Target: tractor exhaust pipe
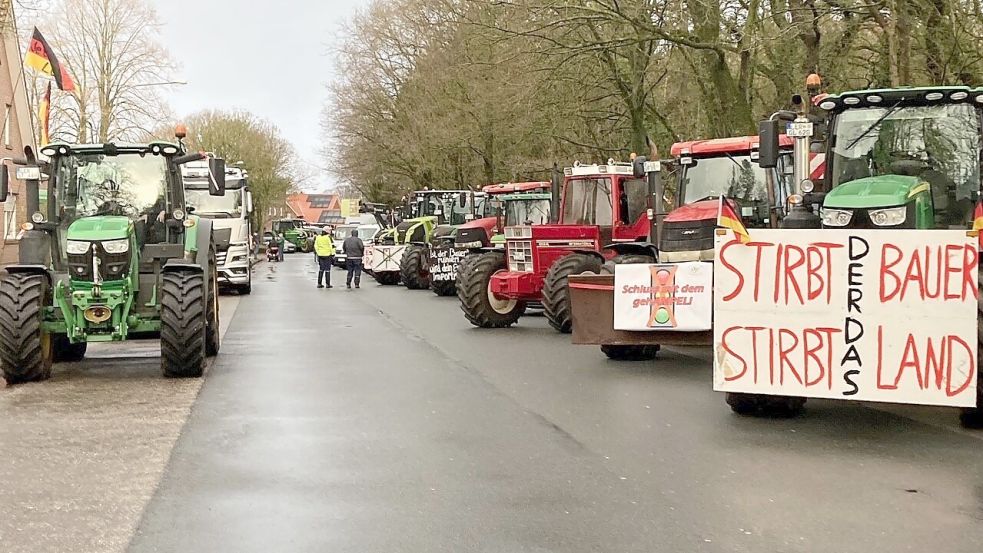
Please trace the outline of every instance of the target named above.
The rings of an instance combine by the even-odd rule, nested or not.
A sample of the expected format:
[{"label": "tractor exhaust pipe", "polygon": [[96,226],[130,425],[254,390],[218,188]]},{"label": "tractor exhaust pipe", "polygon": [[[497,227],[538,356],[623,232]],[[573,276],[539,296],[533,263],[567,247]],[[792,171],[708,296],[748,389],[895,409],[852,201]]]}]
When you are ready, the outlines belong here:
[{"label": "tractor exhaust pipe", "polygon": [[554,224],[558,222],[560,214],[560,197],[563,175],[562,171],[559,169],[558,164],[554,163],[552,170],[551,183],[551,204],[550,223]]}]

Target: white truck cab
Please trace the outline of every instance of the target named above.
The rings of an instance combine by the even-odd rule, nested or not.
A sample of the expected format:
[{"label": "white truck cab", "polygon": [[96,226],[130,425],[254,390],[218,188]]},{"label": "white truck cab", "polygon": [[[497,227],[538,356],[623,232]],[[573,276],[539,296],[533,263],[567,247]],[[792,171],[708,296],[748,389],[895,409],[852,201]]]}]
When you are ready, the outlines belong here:
[{"label": "white truck cab", "polygon": [[182,166],[182,172],[187,204],[192,213],[212,220],[217,252],[218,279],[221,287],[235,289],[241,294],[249,294],[251,290],[251,273],[250,266],[253,248],[252,223],[253,202],[248,183],[248,172],[238,166],[226,166],[226,192],[224,196],[209,196],[207,162],[193,162]]}]

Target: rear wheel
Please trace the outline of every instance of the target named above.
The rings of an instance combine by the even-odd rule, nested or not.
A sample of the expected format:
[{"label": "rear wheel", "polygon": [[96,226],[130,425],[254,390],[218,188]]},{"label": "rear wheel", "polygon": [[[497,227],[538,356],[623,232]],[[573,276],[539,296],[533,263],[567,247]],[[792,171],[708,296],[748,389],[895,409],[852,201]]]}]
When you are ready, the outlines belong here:
[{"label": "rear wheel", "polygon": [[43,330],[43,309],[48,303],[50,295],[47,279],[41,275],[7,274],[0,279],[0,362],[5,380],[10,384],[47,380],[51,375],[51,368],[54,356],[53,335]]},{"label": "rear wheel", "polygon": [[69,340],[68,336],[63,334],[53,335],[54,362],[77,362],[83,360],[87,349],[87,343],[83,342],[72,344]]},{"label": "rear wheel", "polygon": [[404,284],[408,289],[415,290],[420,290],[430,288],[430,277],[428,265],[428,252],[426,247],[421,245],[411,244],[406,247],[400,262],[400,275]]},{"label": "rear wheel", "polygon": [[543,291],[543,304],[546,316],[551,326],[559,332],[568,333],[572,332],[572,316],[568,283],[568,276],[588,272],[599,273],[602,267],[602,261],[596,256],[587,254],[573,253],[558,260],[549,270],[546,276]]},{"label": "rear wheel", "polygon": [[206,356],[216,356],[219,352],[221,344],[218,283],[216,266],[212,257],[213,263],[210,264],[210,270],[211,275],[208,293],[206,311]]},{"label": "rear wheel", "polygon": [[433,281],[431,284],[431,289],[438,297],[448,297],[456,294],[456,280],[444,280],[440,281]]},{"label": "rear wheel", "polygon": [[655,358],[660,350],[660,345],[602,345],[601,350],[609,359],[623,361],[635,361],[650,360]]},{"label": "rear wheel", "polygon": [[398,285],[400,278],[400,273],[393,271],[374,271],[372,274],[373,276],[379,284],[387,286]]},{"label": "rear wheel", "polygon": [[205,291],[204,274],[189,272],[171,272],[162,274],[161,299],[161,360],[162,372],[165,377],[178,378],[199,377],[203,375],[205,363],[209,306]]},{"label": "rear wheel", "polygon": [[487,252],[466,257],[459,267],[456,290],[461,302],[461,308],[469,322],[480,328],[504,328],[515,324],[525,311],[526,306],[523,301],[498,299],[490,290],[491,278],[495,273],[506,270],[505,255],[498,252]]}]

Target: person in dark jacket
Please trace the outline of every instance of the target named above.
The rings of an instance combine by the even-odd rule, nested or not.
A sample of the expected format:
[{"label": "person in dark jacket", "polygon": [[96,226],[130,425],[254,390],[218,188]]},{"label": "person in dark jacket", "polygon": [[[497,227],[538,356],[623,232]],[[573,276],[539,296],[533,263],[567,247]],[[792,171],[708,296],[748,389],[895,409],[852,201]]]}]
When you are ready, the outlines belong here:
[{"label": "person in dark jacket", "polygon": [[357,228],[344,240],[342,248],[347,257],[346,261],[347,275],[346,283],[348,288],[351,289],[354,279],[354,285],[356,289],[360,287],[360,278],[362,270],[364,251],[364,244],[358,236]]}]

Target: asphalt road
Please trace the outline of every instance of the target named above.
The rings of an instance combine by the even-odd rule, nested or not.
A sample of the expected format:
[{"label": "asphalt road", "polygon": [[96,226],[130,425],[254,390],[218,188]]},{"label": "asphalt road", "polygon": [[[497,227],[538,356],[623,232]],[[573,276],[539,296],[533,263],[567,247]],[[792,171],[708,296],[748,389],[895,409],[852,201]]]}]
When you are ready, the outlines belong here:
[{"label": "asphalt road", "polygon": [[[666,351],[654,363],[607,362],[596,348],[572,346],[540,317],[527,317],[515,328],[487,331],[470,328],[451,299],[363,282],[363,290],[334,289],[316,290],[310,257],[289,255],[285,263],[262,268],[252,296],[241,301],[218,357],[198,395],[172,392],[176,406],[163,412],[153,391],[168,380],[127,378],[137,361],[60,369],[55,383],[0,391],[0,458],[15,443],[15,464],[27,477],[0,461],[0,551],[117,551],[120,540],[99,537],[132,535],[131,551],[532,552],[980,552],[983,534],[983,435],[958,429],[955,411],[811,401],[805,416],[792,420],[763,420],[734,416],[711,388],[709,350]],[[84,389],[110,381],[116,393],[89,396],[77,391],[51,404],[40,388],[57,384],[65,371]],[[61,428],[97,417],[105,421],[113,413],[142,421],[91,436]],[[160,451],[169,449],[191,402],[195,401],[161,478]],[[129,467],[142,443],[150,444],[142,471]],[[84,509],[60,501],[66,495],[89,498]],[[44,471],[30,468],[31,455],[44,461]],[[45,537],[63,523],[60,542]],[[75,456],[50,460],[68,450]]]}]

